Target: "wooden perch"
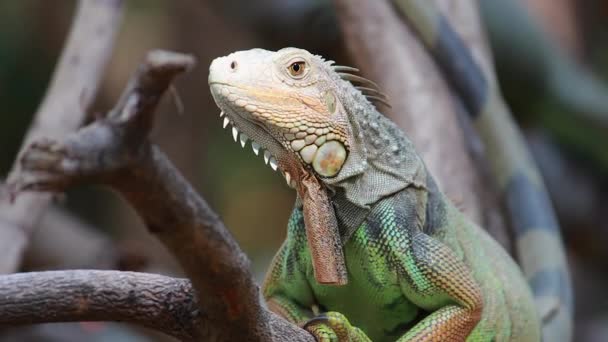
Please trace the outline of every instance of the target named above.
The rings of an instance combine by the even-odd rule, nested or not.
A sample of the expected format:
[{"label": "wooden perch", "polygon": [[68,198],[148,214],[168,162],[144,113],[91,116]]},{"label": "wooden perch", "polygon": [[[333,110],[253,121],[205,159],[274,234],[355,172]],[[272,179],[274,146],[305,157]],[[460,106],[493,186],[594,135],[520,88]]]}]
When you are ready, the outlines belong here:
[{"label": "wooden perch", "polygon": [[159,275],[132,272],[79,270],[77,271],[53,271],[12,274],[0,277],[0,327],[48,322],[101,321],[118,321],[135,324],[157,330],[183,340],[192,340],[195,333],[195,326],[202,315],[198,307],[191,284],[187,279],[177,279]]},{"label": "wooden perch", "polygon": [[83,184],[102,184],[108,186],[126,198],[139,214],[150,232],[156,235],[177,259],[191,281],[198,296],[199,309],[203,314],[198,322],[193,323],[192,340],[309,341],[314,340],[308,333],[267,311],[260,303],[258,287],[251,274],[249,261],[217,216],[173,166],[164,154],[147,140],[154,120],[154,109],[176,75],[191,68],[194,63],[193,57],[164,51],[154,51],[149,53],[115,107],[109,114],[61,140],[41,139],[33,142],[21,158],[21,172],[11,185],[13,195],[28,190],[62,192],[72,186]]},{"label": "wooden perch", "polygon": [[[43,136],[55,138],[62,137],[78,128],[86,118],[86,111],[94,99],[101,79],[112,51],[116,34],[120,27],[120,20],[122,16],[122,0],[81,0],[65,46],[44,99],[24,140],[22,150],[34,140]],[[0,250],[2,254],[0,261],[0,274],[15,272],[21,263],[21,258],[27,246],[30,235],[50,201],[49,194],[38,193],[21,195],[15,203],[11,204],[6,196],[0,196]],[[14,163],[9,181],[19,175],[19,163]]]}]

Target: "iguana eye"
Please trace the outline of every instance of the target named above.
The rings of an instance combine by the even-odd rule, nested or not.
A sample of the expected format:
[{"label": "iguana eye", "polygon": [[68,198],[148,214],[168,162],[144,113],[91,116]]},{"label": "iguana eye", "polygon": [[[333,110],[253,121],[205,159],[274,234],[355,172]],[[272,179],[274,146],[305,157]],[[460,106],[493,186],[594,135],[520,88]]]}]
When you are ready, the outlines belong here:
[{"label": "iguana eye", "polygon": [[296,78],[299,78],[303,76],[306,68],[306,63],[303,61],[298,61],[291,63],[288,68],[290,75]]}]

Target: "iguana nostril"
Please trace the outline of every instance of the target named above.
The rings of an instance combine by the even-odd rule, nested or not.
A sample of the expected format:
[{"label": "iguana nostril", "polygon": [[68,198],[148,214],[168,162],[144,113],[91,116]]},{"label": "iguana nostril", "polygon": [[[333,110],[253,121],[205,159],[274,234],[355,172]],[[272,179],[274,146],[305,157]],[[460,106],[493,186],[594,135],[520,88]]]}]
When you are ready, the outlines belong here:
[{"label": "iguana nostril", "polygon": [[232,71],[235,71],[238,66],[237,62],[236,61],[232,61],[230,64],[230,67]]}]

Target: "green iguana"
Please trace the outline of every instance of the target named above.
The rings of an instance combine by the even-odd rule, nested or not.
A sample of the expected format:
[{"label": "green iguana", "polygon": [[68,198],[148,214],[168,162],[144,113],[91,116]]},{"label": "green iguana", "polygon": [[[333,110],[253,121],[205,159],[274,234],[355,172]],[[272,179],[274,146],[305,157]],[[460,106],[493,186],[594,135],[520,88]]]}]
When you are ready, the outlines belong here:
[{"label": "green iguana", "polygon": [[[210,68],[209,82],[214,99],[222,111],[225,126],[232,123],[233,137],[243,145],[250,139],[255,153],[264,150],[264,157],[274,170],[278,168],[299,195],[288,225],[287,239],[274,259],[263,286],[263,293],[270,309],[311,332],[320,341],[460,341],[540,341],[541,326],[530,289],[518,267],[507,253],[484,231],[466,219],[440,191],[409,140],[397,126],[378,112],[368,99],[385,100],[374,83],[353,74],[356,69],[335,65],[304,50],[288,48],[275,52],[258,49],[238,52],[214,60]],[[339,231],[348,282],[339,286],[317,282],[306,226],[318,224],[320,220]],[[365,85],[357,88],[348,81]]]},{"label": "green iguana", "polygon": [[[212,92],[225,117],[224,126],[233,123],[233,135],[236,141],[240,129],[242,146],[252,136],[254,153],[265,148],[264,159],[275,169],[280,168],[290,186],[296,189],[299,196],[288,227],[288,238],[275,258],[264,285],[264,294],[270,308],[293,322],[301,324],[319,340],[386,341],[466,340],[475,341],[539,341],[542,334],[544,341],[570,341],[572,332],[572,290],[558,224],[540,176],[502,98],[494,76],[484,74],[461,39],[431,0],[394,0],[442,70],[478,128],[498,185],[512,220],[523,276],[510,257],[483,231],[465,219],[438,189],[409,141],[398,128],[375,110],[368,100],[385,102],[386,98],[374,83],[353,74],[357,69],[332,64],[303,50],[287,49],[276,52],[257,50],[236,53],[215,61],[210,74]],[[362,84],[356,87],[345,81]]]}]

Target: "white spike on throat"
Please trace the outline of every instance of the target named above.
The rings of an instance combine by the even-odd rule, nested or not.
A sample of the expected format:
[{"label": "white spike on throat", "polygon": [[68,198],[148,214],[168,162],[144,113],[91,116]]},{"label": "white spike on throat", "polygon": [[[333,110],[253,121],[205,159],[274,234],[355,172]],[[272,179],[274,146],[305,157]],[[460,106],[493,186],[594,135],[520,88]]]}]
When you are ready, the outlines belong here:
[{"label": "white spike on throat", "polygon": [[278,167],[278,165],[277,160],[273,157],[271,157],[269,161],[269,163],[271,167],[274,170],[272,171],[276,171]]},{"label": "white spike on throat", "polygon": [[[244,149],[247,141],[251,139],[245,134],[239,131],[237,127],[233,125],[231,131],[234,140],[239,142]],[[271,167],[273,171],[278,171],[278,163],[275,157],[271,155],[269,151],[265,150],[263,153],[264,161],[267,164]],[[251,144],[253,152],[258,156],[261,149],[262,149],[260,145],[256,142],[252,140]],[[284,175],[288,186],[294,187],[293,181],[289,173],[285,173]],[[228,117],[224,117],[223,123],[223,127],[226,128],[228,124],[232,124]],[[220,114],[220,118],[226,114],[222,111]]]},{"label": "white spike on throat", "polygon": [[270,152],[266,151],[264,151],[264,156],[263,154],[264,160],[264,161],[267,165],[271,156]]},{"label": "white spike on throat", "polygon": [[254,155],[258,155],[259,154],[260,146],[259,144],[254,141],[252,141],[251,145],[254,153],[256,154]]},{"label": "white spike on throat", "polygon": [[288,186],[291,186],[291,175],[287,172],[285,172],[284,175],[286,182]]},{"label": "white spike on throat", "polygon": [[248,142],[249,137],[243,133],[241,133],[239,139],[240,137],[240,143],[243,148],[245,147],[247,140]]},{"label": "white spike on throat", "polygon": [[234,125],[232,128],[232,135],[235,142],[237,141],[238,136],[239,132],[237,128]]}]

